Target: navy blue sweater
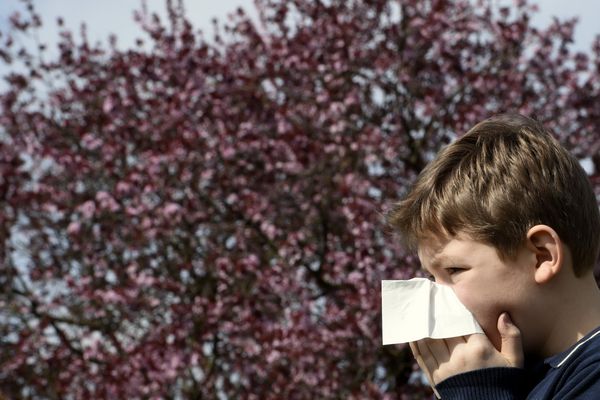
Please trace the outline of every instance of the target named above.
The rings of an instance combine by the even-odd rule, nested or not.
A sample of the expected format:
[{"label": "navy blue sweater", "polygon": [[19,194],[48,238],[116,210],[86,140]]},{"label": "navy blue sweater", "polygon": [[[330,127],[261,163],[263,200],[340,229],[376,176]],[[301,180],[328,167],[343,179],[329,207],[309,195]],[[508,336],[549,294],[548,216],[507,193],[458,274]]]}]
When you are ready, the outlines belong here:
[{"label": "navy blue sweater", "polygon": [[588,334],[574,345],[565,351],[549,358],[531,368],[489,368],[463,373],[449,378],[439,383],[436,388],[443,400],[450,400],[483,399],[487,400],[532,399],[538,400],[549,399],[569,399],[596,400],[600,399],[600,326]]}]

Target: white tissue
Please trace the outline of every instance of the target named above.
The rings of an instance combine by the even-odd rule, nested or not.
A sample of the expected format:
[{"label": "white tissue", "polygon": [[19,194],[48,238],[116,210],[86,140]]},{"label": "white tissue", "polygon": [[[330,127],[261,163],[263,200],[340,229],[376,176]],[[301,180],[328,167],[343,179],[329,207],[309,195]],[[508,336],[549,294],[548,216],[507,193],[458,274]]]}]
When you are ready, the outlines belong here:
[{"label": "white tissue", "polygon": [[463,305],[450,287],[438,284],[430,280],[422,278],[416,278],[409,280],[382,280],[382,333],[383,345],[411,342],[426,338],[442,339],[484,332],[471,312]]}]

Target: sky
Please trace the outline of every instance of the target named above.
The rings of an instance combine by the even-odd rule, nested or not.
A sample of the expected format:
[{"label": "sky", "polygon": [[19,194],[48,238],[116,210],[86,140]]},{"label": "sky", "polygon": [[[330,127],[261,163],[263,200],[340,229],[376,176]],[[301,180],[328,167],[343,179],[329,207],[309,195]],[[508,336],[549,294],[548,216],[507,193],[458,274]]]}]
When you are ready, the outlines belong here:
[{"label": "sky", "polygon": [[[34,0],[34,4],[46,22],[46,26],[41,36],[45,40],[54,41],[57,37],[57,28],[54,22],[58,16],[64,17],[67,26],[77,31],[82,21],[85,21],[88,27],[88,35],[92,42],[105,41],[110,33],[117,33],[119,47],[127,47],[133,44],[136,37],[142,36],[137,25],[132,20],[133,10],[140,8],[141,0],[104,0],[100,1],[82,0]],[[534,25],[545,26],[551,21],[553,16],[563,18],[579,16],[579,23],[575,33],[575,48],[584,51],[589,50],[592,41],[596,34],[600,33],[600,27],[597,23],[597,17],[600,13],[600,0],[532,0],[539,5],[540,12],[533,20]],[[207,39],[211,37],[212,27],[211,20],[215,17],[223,22],[229,13],[241,6],[253,18],[257,18],[253,0],[184,0],[186,10],[195,27],[201,29],[205,34]],[[22,9],[22,2],[18,0],[0,0],[0,30],[6,30],[8,18],[15,10]],[[147,0],[148,7],[152,10],[164,15],[164,0]],[[511,4],[512,0],[489,0],[501,4]]]},{"label": "sky", "polygon": [[[139,27],[133,20],[134,10],[141,9],[142,0],[103,0],[99,1],[83,0],[33,0],[36,9],[40,14],[46,25],[43,29],[43,38],[53,40],[57,39],[57,29],[55,21],[59,16],[63,17],[66,26],[77,32],[82,22],[87,23],[88,35],[92,42],[99,41],[106,42],[109,34],[114,32],[117,36],[119,47],[132,46],[137,37],[144,37]],[[213,17],[226,22],[227,15],[240,7],[247,11],[253,18],[258,19],[253,0],[184,0],[187,15],[191,20],[195,28],[200,29],[205,33],[208,40],[211,36]],[[0,30],[6,30],[9,16],[16,10],[24,10],[20,0],[0,0]],[[161,17],[165,17],[165,0],[146,0],[148,7],[151,11],[158,12]]]}]

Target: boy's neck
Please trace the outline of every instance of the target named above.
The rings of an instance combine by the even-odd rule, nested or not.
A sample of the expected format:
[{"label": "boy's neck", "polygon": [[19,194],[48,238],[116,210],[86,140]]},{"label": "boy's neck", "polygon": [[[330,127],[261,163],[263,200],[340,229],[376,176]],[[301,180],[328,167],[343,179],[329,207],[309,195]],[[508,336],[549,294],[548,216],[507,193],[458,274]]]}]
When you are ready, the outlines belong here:
[{"label": "boy's neck", "polygon": [[591,272],[585,276],[574,280],[570,282],[564,296],[556,300],[556,309],[552,310],[552,319],[549,325],[550,327],[545,343],[540,351],[544,358],[557,354],[566,350],[573,345],[591,331],[600,326],[600,291]]}]

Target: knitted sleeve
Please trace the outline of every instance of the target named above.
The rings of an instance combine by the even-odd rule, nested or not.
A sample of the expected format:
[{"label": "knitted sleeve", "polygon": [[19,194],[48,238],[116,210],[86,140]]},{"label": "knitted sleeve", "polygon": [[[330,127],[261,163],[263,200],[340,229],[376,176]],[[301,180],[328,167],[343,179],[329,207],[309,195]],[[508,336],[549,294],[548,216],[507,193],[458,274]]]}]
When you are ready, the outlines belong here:
[{"label": "knitted sleeve", "polygon": [[459,374],[448,378],[436,385],[437,390],[443,400],[465,400],[470,399],[503,400],[526,399],[529,387],[526,370],[519,368],[513,368],[503,367],[501,368],[486,368]]}]

